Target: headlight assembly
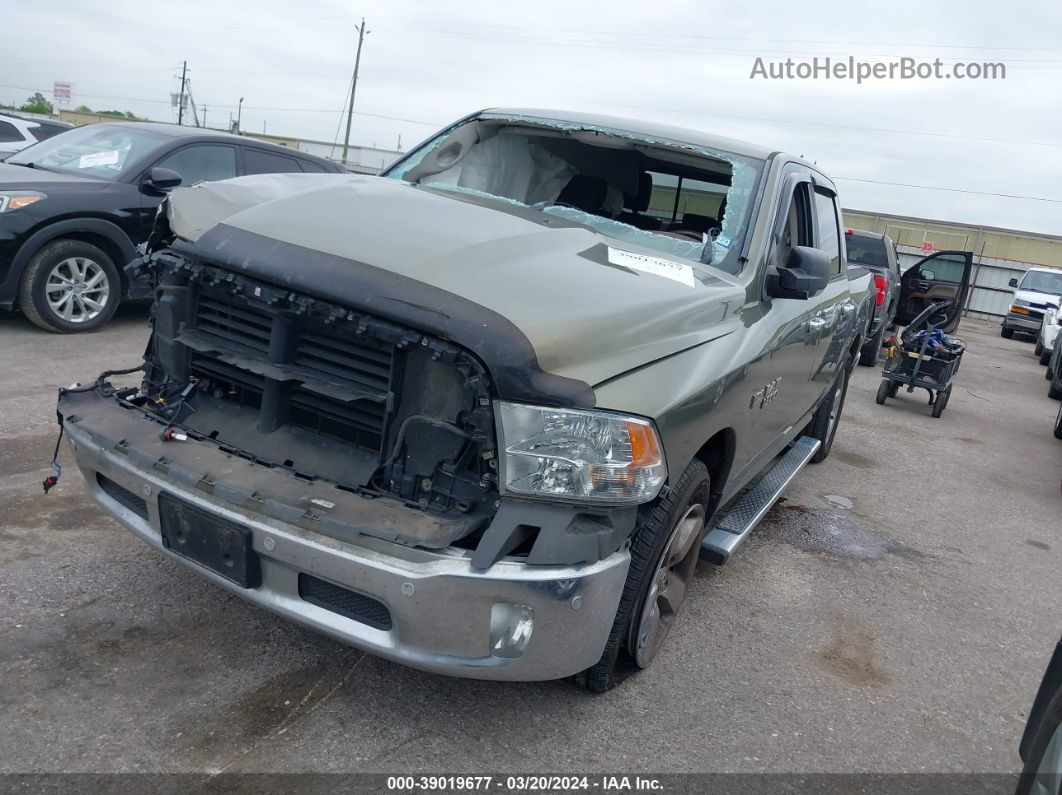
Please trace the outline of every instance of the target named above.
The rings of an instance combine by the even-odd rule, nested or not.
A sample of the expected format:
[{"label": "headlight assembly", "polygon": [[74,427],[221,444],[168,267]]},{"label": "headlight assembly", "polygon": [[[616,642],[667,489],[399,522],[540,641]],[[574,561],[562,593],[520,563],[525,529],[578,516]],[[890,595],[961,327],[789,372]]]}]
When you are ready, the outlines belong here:
[{"label": "headlight assembly", "polygon": [[505,494],[577,502],[623,504],[644,503],[656,497],[667,475],[661,444],[652,423],[644,419],[607,412],[563,409],[499,402],[496,411],[500,420],[501,490]]},{"label": "headlight assembly", "polygon": [[1031,306],[1030,302],[1026,300],[1020,299],[1016,299],[1012,302],[1014,306],[1027,307]]},{"label": "headlight assembly", "polygon": [[36,191],[5,191],[0,193],[0,213],[12,212],[30,205],[47,198],[46,194]]}]

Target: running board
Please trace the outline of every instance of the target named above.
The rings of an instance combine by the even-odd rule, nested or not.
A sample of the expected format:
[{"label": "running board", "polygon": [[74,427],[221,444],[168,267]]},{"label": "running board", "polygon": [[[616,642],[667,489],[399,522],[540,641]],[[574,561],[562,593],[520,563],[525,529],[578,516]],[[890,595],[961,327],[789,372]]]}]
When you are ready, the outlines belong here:
[{"label": "running board", "polygon": [[820,440],[807,436],[799,438],[768,472],[727,511],[707,533],[702,543],[700,557],[717,565],[724,565],[733,553],[743,542],[754,527],[760,522],[795,476],[805,466],[821,445]]}]

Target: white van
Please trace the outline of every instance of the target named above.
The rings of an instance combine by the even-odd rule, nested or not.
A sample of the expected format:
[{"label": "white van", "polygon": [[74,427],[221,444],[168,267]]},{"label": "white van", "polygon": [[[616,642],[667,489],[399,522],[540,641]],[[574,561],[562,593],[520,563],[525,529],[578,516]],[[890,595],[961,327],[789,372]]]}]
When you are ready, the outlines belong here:
[{"label": "white van", "polygon": [[1005,338],[1011,338],[1015,332],[1041,336],[1045,312],[1051,307],[1058,308],[1062,294],[1062,270],[1053,268],[1038,268],[1030,268],[1021,279],[1012,278],[1008,284],[1015,290],[1009,310],[1002,323],[1001,335]]}]

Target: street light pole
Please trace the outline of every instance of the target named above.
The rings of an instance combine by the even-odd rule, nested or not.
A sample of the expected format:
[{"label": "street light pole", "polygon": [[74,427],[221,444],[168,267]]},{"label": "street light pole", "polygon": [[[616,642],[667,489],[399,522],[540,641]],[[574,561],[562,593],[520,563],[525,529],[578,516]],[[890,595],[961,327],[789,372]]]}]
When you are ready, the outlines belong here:
[{"label": "street light pole", "polygon": [[242,111],[242,102],[244,101],[244,97],[240,97],[238,105],[238,110],[236,124],[236,134],[240,134],[241,127]]}]

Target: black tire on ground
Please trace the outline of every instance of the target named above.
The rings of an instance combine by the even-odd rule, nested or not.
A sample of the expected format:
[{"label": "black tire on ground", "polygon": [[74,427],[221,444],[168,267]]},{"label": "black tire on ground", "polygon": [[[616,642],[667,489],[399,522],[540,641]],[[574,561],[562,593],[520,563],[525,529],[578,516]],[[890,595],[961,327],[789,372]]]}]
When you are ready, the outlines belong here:
[{"label": "black tire on ground", "polygon": [[883,323],[882,326],[874,337],[864,344],[860,351],[858,360],[859,366],[872,367],[876,365],[878,360],[878,356],[881,349],[885,331],[885,327]]},{"label": "black tire on ground", "polygon": [[1010,329],[1005,326],[1001,327],[1001,336],[1004,338],[1009,339],[1013,337],[1014,331]]},{"label": "black tire on ground", "polygon": [[1058,439],[1062,439],[1062,406],[1060,406],[1058,414],[1057,413],[1054,429],[1054,436]]},{"label": "black tire on ground", "polygon": [[[573,677],[574,683],[594,693],[603,693],[614,687],[639,669],[632,644],[632,630],[639,622],[662,556],[667,550],[677,524],[693,506],[700,505],[706,513],[710,492],[710,481],[707,467],[696,458],[679,477],[672,488],[659,498],[648,515],[644,515],[634,533],[630,549],[631,563],[613,626],[601,658],[595,665]],[[704,530],[703,525],[697,535],[693,551],[693,567],[697,561]]]},{"label": "black tire on ground", "polygon": [[[1044,349],[1042,343],[1038,336],[1034,349],[1034,355],[1038,357],[1042,356]],[[1047,363],[1041,360],[1041,364],[1045,364]]]},{"label": "black tire on ground", "polygon": [[1051,357],[1051,352],[1043,350],[1041,345],[1041,350],[1038,355],[1039,355],[1039,364],[1045,366],[1048,364]]},{"label": "black tire on ground", "polygon": [[892,382],[888,379],[883,378],[879,384],[875,398],[877,404],[883,405],[885,402],[891,387]]},{"label": "black tire on ground", "polygon": [[950,398],[952,387],[950,384],[947,389],[943,391],[938,391],[932,408],[932,416],[939,419],[946,407]]},{"label": "black tire on ground", "polygon": [[[85,332],[95,330],[110,320],[117,308],[122,290],[119,273],[110,257],[98,247],[80,240],[62,239],[45,244],[31,259],[23,275],[19,286],[18,303],[22,312],[31,322],[48,331],[60,333]],[[90,262],[103,271],[108,291],[97,314],[78,322],[62,318],[49,303],[46,288],[50,273],[62,262],[73,259]]]},{"label": "black tire on ground", "polygon": [[[816,411],[804,432],[804,434],[820,440],[821,445],[810,461],[818,464],[829,456],[843,409],[848,383],[848,368],[844,367],[841,371],[837,380]],[[836,403],[836,412],[834,415],[834,407]],[[833,414],[834,421],[830,422]]]},{"label": "black tire on ground", "polygon": [[[1030,795],[1035,792],[1048,792],[1051,785],[1044,781],[1041,789],[1034,789],[1035,780],[1044,755],[1062,720],[1062,690],[1058,690],[1047,703],[1037,730],[1029,744],[1025,762],[1014,795]],[[1054,786],[1058,786],[1056,780]]]},{"label": "black tire on ground", "polygon": [[1045,379],[1049,381],[1053,379],[1053,374],[1052,370],[1049,365],[1045,370]]},{"label": "black tire on ground", "polygon": [[1053,377],[1048,390],[1048,397],[1057,400],[1062,400],[1062,387],[1057,386]]}]

